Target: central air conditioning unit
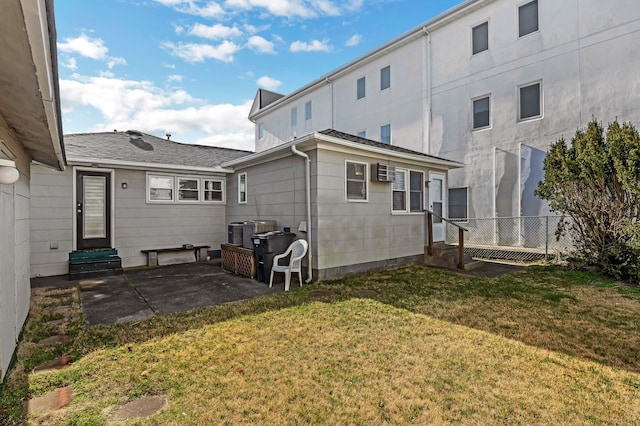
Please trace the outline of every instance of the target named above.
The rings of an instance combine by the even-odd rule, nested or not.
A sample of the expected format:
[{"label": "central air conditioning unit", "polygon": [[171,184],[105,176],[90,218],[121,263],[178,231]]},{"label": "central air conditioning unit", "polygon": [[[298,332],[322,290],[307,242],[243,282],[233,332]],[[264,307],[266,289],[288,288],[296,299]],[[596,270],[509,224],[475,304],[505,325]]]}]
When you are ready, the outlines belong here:
[{"label": "central air conditioning unit", "polygon": [[386,164],[377,163],[372,165],[372,171],[371,175],[373,181],[378,182],[393,182],[395,179],[395,166],[390,165]]}]

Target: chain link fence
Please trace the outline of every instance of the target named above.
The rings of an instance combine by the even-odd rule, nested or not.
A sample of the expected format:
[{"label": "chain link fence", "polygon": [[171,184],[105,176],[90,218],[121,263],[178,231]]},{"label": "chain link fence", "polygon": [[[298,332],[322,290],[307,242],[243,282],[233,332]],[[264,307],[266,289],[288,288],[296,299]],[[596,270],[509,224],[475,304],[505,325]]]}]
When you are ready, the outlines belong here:
[{"label": "chain link fence", "polygon": [[[556,260],[573,250],[574,245],[571,236],[566,233],[558,240],[555,234],[559,224],[562,219],[560,216],[537,216],[533,217],[511,217],[472,219],[456,222],[468,230],[464,235],[465,252],[472,257],[486,259],[520,261],[527,262],[541,260]],[[446,223],[446,243],[453,244],[458,244],[458,228]]]}]

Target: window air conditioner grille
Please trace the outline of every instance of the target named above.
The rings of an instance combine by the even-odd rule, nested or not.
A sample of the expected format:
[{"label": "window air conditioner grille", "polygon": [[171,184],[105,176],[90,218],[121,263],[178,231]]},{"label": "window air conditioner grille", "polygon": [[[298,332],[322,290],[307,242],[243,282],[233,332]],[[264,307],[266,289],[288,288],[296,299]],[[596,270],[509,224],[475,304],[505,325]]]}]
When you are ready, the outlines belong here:
[{"label": "window air conditioner grille", "polygon": [[391,165],[379,163],[372,165],[372,180],[378,182],[393,182],[395,179],[395,167]]}]

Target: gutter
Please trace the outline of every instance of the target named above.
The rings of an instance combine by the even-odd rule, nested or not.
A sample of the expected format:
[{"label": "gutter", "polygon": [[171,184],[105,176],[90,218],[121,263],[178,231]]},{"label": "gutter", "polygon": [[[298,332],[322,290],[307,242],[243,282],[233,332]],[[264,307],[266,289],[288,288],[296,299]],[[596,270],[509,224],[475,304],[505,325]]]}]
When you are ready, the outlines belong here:
[{"label": "gutter", "polygon": [[305,183],[306,205],[307,236],[308,248],[308,276],[305,282],[307,285],[313,280],[312,272],[313,263],[312,248],[312,234],[311,211],[311,192],[310,169],[310,165],[311,161],[309,156],[301,151],[297,150],[296,145],[292,145],[291,150],[294,154],[305,159]]},{"label": "gutter", "polygon": [[234,173],[233,169],[221,167],[213,167],[185,166],[169,164],[153,163],[138,162],[92,158],[68,157],[66,162],[70,165],[91,166],[98,167],[98,166],[139,170],[158,170],[162,171],[167,170],[185,172],[183,171],[216,173]]}]

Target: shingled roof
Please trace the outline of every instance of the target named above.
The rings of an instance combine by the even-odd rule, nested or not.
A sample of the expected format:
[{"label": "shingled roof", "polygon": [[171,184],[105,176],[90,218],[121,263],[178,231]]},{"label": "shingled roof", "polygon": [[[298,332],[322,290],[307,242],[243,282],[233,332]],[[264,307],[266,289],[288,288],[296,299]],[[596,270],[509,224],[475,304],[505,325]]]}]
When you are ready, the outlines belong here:
[{"label": "shingled roof", "polygon": [[451,161],[443,158],[408,149],[401,147],[384,143],[338,131],[333,129],[327,129],[318,133],[344,140],[354,142],[373,147],[384,149],[391,151],[425,157],[440,160]]},{"label": "shingled roof", "polygon": [[248,151],[217,147],[181,143],[136,131],[118,132],[70,134],[64,136],[66,152],[69,162],[85,160],[99,160],[113,162],[121,161],[125,163],[143,163],[198,167],[217,167],[223,163],[253,153]]}]

